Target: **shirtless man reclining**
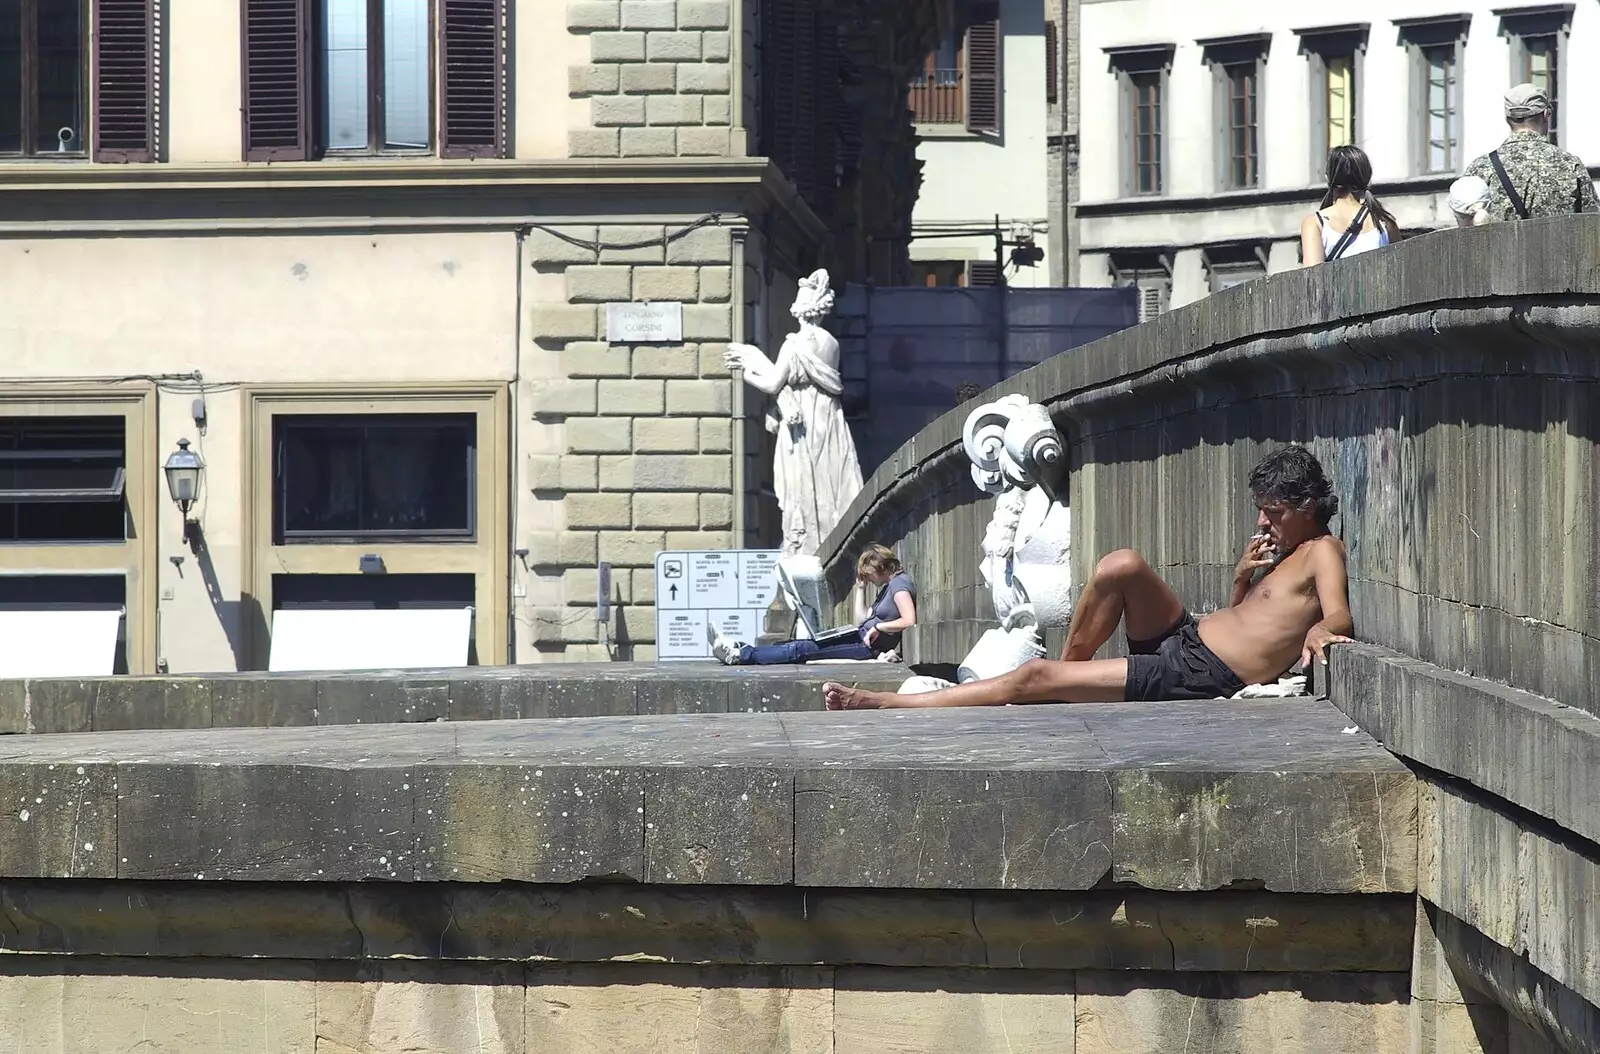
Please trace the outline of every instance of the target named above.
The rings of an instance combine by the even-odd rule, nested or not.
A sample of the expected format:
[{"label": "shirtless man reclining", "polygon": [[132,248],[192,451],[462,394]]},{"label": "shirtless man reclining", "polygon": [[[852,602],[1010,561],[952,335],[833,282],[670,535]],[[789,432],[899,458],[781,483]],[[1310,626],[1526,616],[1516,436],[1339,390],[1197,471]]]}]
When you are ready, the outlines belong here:
[{"label": "shirtless man reclining", "polygon": [[[1203,699],[1232,696],[1247,685],[1275,681],[1298,659],[1308,665],[1313,655],[1325,662],[1328,644],[1348,641],[1353,627],[1348,605],[1344,546],[1327,528],[1339,505],[1319,461],[1303,447],[1289,446],[1264,458],[1252,471],[1248,483],[1258,509],[1257,534],[1249,540],[1236,568],[1229,607],[1196,620],[1137,552],[1123,549],[1103,557],[1081,595],[1060,661],[1033,659],[1009,674],[917,695],[867,692],[830,683],[823,686],[828,709],[977,706],[1032,703]],[[1094,660],[1092,656],[1123,623],[1131,652],[1128,658]]]}]

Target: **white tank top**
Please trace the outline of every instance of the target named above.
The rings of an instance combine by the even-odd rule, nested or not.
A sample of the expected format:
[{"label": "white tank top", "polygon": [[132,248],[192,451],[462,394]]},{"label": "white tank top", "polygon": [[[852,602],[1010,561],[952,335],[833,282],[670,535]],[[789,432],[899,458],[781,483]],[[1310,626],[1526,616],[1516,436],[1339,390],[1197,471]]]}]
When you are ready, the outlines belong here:
[{"label": "white tank top", "polygon": [[[1343,259],[1388,245],[1388,237],[1381,225],[1376,225],[1372,230],[1362,231],[1349,243],[1339,258]],[[1319,210],[1316,214],[1320,225],[1322,241],[1326,258],[1331,256],[1332,252],[1344,235],[1345,231],[1333,229],[1323,214]]]}]

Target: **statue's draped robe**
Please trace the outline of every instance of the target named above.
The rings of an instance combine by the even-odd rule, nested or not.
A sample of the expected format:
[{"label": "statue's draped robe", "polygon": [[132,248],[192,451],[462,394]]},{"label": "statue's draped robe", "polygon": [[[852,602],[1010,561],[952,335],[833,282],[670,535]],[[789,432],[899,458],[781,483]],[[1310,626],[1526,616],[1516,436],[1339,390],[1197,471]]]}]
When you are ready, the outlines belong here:
[{"label": "statue's draped robe", "polygon": [[841,402],[842,384],[837,364],[839,347],[830,334],[808,323],[786,338],[776,364],[784,383],[777,400],[776,443],[774,487],[782,513],[785,552],[813,555],[864,485],[854,442],[844,417]]}]

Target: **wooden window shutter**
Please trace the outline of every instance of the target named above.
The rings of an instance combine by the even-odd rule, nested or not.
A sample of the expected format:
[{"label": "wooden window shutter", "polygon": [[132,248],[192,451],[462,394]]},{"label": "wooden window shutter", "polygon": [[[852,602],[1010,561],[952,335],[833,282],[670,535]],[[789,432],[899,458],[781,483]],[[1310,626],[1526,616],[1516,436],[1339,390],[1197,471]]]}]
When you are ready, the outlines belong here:
[{"label": "wooden window shutter", "polygon": [[243,143],[245,161],[279,161],[306,160],[310,155],[309,61],[310,0],[243,0]]},{"label": "wooden window shutter", "polygon": [[507,156],[506,113],[506,0],[439,0],[442,22],[440,58],[441,112],[440,156],[459,158],[500,157]]},{"label": "wooden window shutter", "polygon": [[152,162],[156,156],[156,42],[153,0],[99,0],[93,5],[94,73],[94,160],[98,162]]},{"label": "wooden window shutter", "polygon": [[966,40],[967,128],[971,132],[998,133],[1000,129],[1002,81],[1001,77],[1002,47],[998,6],[994,4],[974,4],[972,10],[975,21],[968,27]]},{"label": "wooden window shutter", "polygon": [[1046,100],[1048,104],[1058,103],[1058,82],[1059,78],[1058,51],[1059,47],[1057,25],[1053,20],[1045,21],[1044,30],[1046,77]]},{"label": "wooden window shutter", "polygon": [[993,286],[1001,284],[1000,266],[995,261],[979,261],[975,260],[966,262],[968,287]]}]

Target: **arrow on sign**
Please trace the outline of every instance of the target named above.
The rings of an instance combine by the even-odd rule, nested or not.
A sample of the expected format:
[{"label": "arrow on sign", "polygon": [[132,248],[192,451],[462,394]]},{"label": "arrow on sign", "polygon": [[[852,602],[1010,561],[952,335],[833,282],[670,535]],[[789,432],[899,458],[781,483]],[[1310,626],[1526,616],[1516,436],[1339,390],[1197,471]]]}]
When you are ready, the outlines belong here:
[{"label": "arrow on sign", "polygon": [[678,588],[676,584],[673,584],[670,588],[670,598],[675,600],[678,592]]}]

